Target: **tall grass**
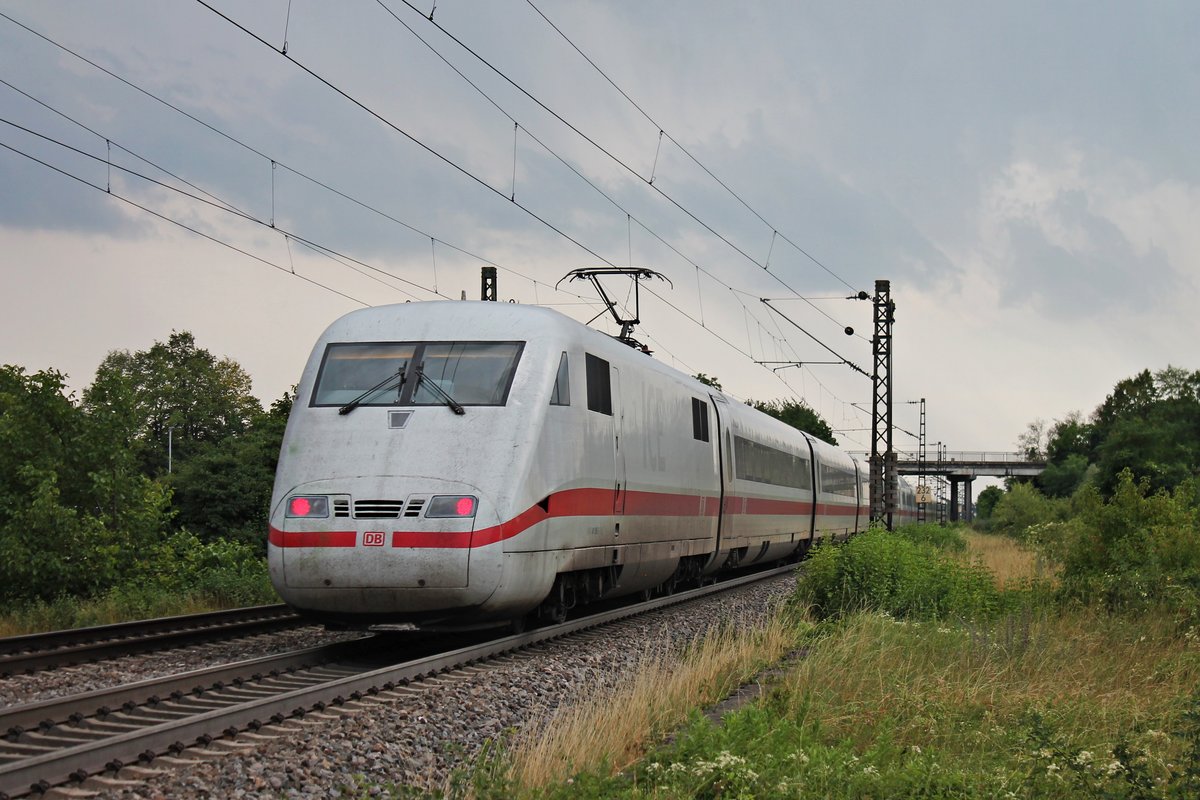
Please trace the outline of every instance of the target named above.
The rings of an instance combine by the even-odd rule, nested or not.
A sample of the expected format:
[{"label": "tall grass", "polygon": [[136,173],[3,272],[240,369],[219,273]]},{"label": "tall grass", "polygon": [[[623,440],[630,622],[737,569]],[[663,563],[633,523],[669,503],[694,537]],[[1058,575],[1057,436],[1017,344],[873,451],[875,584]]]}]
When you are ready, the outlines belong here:
[{"label": "tall grass", "polygon": [[649,654],[627,681],[595,693],[574,706],[564,707],[532,724],[502,752],[482,762],[474,777],[471,791],[481,797],[534,796],[549,787],[562,785],[580,772],[605,776],[627,767],[660,743],[664,734],[679,727],[694,710],[722,700],[764,666],[780,660],[797,643],[807,626],[780,614],[752,627],[722,624],[688,646],[682,656],[667,649]]},{"label": "tall grass", "polygon": [[1002,589],[1023,586],[1035,582],[1044,582],[1052,586],[1057,584],[1058,571],[1060,567],[1035,548],[1008,536],[981,533],[973,531],[963,531],[963,536],[967,546],[961,558],[966,563],[978,563],[992,575],[997,588]]},{"label": "tall grass", "polygon": [[[806,565],[790,611],[765,628],[761,643],[711,638],[693,648],[686,671],[651,658],[621,691],[599,694],[574,709],[564,709],[516,742],[515,748],[483,759],[472,783],[455,785],[481,797],[756,798],[760,797],[1129,798],[1172,800],[1200,797],[1200,583],[1198,576],[1200,512],[1193,494],[1149,495],[1126,478],[1111,502],[1080,494],[1072,519],[1035,519],[1015,537],[971,533],[960,529],[903,529],[894,533],[872,531],[836,548],[820,548]],[[726,715],[718,725],[697,712],[752,670],[754,660],[794,648],[799,640],[805,656],[791,664],[765,700]],[[694,709],[667,745],[654,747],[691,705]],[[732,653],[748,646],[755,656],[739,660]],[[709,667],[709,652],[725,667]],[[795,620],[811,611],[817,622]],[[729,683],[703,676],[725,674]]]},{"label": "tall grass", "polygon": [[985,627],[908,621],[864,611],[821,626],[819,637],[766,702],[733,714],[719,728],[696,718],[670,748],[657,752],[624,780],[577,780],[574,787],[548,792],[549,796],[655,798],[719,797],[842,798],[880,797],[1193,798],[1200,779],[1200,694],[1194,690],[1200,674],[1200,650],[1165,621],[1121,618],[1090,610],[1030,617],[1017,626],[1003,620]]}]

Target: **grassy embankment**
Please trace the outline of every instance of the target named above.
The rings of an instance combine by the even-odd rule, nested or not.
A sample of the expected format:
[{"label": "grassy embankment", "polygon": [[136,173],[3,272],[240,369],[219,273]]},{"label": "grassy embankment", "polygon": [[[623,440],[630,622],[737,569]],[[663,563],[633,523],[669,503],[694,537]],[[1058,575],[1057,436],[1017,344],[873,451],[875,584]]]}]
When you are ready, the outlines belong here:
[{"label": "grassy embankment", "polygon": [[[1142,592],[1144,603],[1110,602],[1079,587],[1113,585],[1113,573],[1091,577],[1078,571],[1079,550],[1097,546],[1096,532],[1119,516],[1134,534],[1169,542],[1167,558],[1135,565],[1143,579],[1157,568],[1176,570],[1157,581],[1166,588],[1200,584],[1194,571],[1200,560],[1179,553],[1200,541],[1195,508],[1187,503],[1186,528],[1163,538],[1161,508],[1143,496],[1140,507],[1128,497],[1093,504],[1059,528],[1039,522],[1025,544],[1011,537],[935,528],[910,528],[898,535],[870,534],[815,555],[791,605],[760,630],[716,633],[690,647],[680,663],[653,660],[625,686],[564,711],[493,748],[443,790],[453,796],[685,798],[702,797],[1032,797],[1179,798],[1200,796],[1200,620],[1194,594]],[[796,647],[804,656],[788,662],[763,699],[727,715],[716,725],[697,711]],[[398,796],[420,795],[418,790],[398,789]]]}]

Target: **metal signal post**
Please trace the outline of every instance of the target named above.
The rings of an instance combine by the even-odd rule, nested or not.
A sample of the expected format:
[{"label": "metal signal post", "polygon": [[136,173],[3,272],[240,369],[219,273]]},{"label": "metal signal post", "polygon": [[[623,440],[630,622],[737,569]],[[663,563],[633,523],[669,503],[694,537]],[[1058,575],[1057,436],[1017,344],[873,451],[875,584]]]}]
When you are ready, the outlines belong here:
[{"label": "metal signal post", "polygon": [[924,496],[918,499],[917,508],[917,522],[922,523],[927,522],[928,508],[931,502],[927,471],[927,452],[926,399],[920,397],[919,446],[918,456],[919,468],[918,484]]},{"label": "metal signal post", "polygon": [[873,354],[872,433],[870,464],[870,514],[872,522],[883,523],[889,531],[893,526],[893,515],[897,506],[897,457],[893,447],[892,339],[895,305],[890,296],[890,280],[876,280],[874,300],[874,335],[872,341]]}]

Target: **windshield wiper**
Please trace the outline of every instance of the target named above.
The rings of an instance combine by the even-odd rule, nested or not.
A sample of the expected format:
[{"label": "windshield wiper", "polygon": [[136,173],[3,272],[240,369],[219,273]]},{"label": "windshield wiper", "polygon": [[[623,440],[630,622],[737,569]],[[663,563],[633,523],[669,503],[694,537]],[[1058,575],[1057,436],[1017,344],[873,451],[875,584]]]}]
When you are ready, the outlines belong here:
[{"label": "windshield wiper", "polygon": [[399,377],[398,389],[403,387],[408,364],[406,360],[395,373],[389,375],[374,386],[368,389],[340,408],[338,414],[343,415],[348,414],[357,408],[367,399],[377,393],[390,388],[392,383]]},{"label": "windshield wiper", "polygon": [[[465,411],[462,406],[434,380],[430,379],[427,385],[433,392],[443,400],[444,404],[448,406],[453,413],[457,415],[464,415]],[[416,368],[417,378],[417,388],[419,389],[425,377],[423,365]]]}]

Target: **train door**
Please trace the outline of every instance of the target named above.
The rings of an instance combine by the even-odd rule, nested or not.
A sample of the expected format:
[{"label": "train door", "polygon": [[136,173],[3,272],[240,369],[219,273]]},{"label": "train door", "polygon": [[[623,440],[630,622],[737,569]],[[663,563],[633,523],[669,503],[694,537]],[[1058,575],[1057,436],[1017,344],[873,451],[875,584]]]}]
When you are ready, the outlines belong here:
[{"label": "train door", "polygon": [[[609,500],[605,500],[603,514],[613,526],[613,533],[619,533],[618,523],[610,515],[622,513],[625,499],[624,491],[625,475],[620,421],[623,411],[620,397],[618,371],[606,360],[585,352],[586,395],[588,412],[584,429],[583,455],[586,460],[588,474],[595,477],[598,489],[605,484],[614,491]],[[592,530],[600,532],[599,524]]]},{"label": "train door", "polygon": [[[822,488],[818,482],[819,462],[811,440],[806,434],[804,438],[808,448],[809,456],[809,478],[812,494],[812,504],[809,523],[808,539],[815,540],[818,535],[818,526],[817,522],[818,510],[821,505],[820,500],[820,492]],[[796,538],[793,533],[793,542]]]},{"label": "train door", "polygon": [[[611,370],[614,438],[613,442],[614,454],[615,490],[613,514],[618,516],[623,514],[627,491],[626,478],[626,469],[624,452],[625,448],[621,441],[624,427],[624,405],[622,399],[620,372],[615,366]],[[619,533],[619,518],[616,522]]]},{"label": "train door", "polygon": [[723,423],[721,412],[721,406],[726,402],[724,398],[710,393],[711,404],[714,414],[715,422],[714,437],[717,457],[716,464],[719,489],[715,552],[719,552],[723,527],[726,491],[728,483],[727,478],[727,469],[731,478],[731,456],[727,453],[728,443],[728,434]]}]

